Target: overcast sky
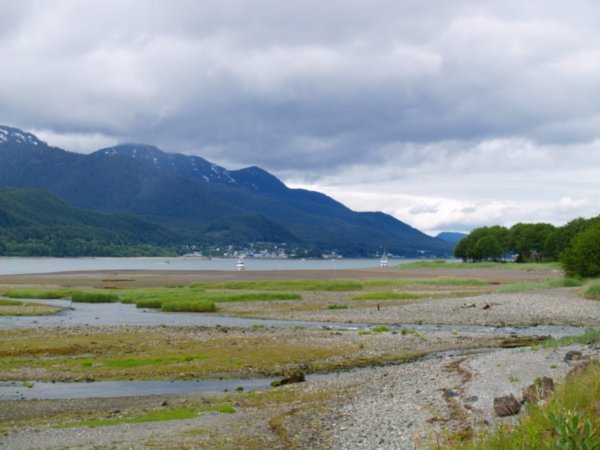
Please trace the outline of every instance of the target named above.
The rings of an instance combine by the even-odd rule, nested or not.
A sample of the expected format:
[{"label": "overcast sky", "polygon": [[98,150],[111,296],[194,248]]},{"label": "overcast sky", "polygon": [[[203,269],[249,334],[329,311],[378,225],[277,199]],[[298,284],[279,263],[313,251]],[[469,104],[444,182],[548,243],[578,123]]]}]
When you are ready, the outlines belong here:
[{"label": "overcast sky", "polygon": [[155,144],[167,151],[199,155],[231,169],[256,164],[275,174],[290,185],[323,191],[356,210],[383,210],[430,234],[442,230],[464,231],[486,224],[512,224],[519,221],[545,221],[561,224],[577,216],[591,217],[600,213],[600,3],[596,0],[435,1],[413,0],[252,0],[84,0],[0,0],[0,123],[28,130],[50,143],[72,151],[88,152],[124,141]]}]

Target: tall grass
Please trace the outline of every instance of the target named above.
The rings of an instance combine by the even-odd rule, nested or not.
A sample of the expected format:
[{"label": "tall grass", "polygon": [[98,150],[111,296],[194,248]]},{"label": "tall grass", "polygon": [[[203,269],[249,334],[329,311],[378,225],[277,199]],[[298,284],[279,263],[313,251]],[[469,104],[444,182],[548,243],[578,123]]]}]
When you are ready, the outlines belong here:
[{"label": "tall grass", "polygon": [[561,267],[560,263],[556,262],[538,263],[525,263],[503,262],[489,262],[467,263],[459,261],[454,261],[434,260],[432,261],[418,261],[410,263],[400,264],[394,267],[401,269],[465,269],[488,268],[512,270],[524,270],[528,271],[550,269],[560,269]]},{"label": "tall grass", "polygon": [[351,298],[354,300],[382,300],[403,299],[407,300],[414,299],[418,299],[423,297],[422,295],[410,293],[402,292],[401,293],[386,291],[388,292],[369,292],[356,295]]},{"label": "tall grass", "polygon": [[0,306],[19,306],[23,304],[23,303],[17,300],[1,299],[0,300]]},{"label": "tall grass", "polygon": [[584,296],[587,298],[595,300],[600,300],[600,283],[596,283],[591,285],[584,291]]},{"label": "tall grass", "polygon": [[574,278],[555,278],[542,281],[534,282],[522,282],[514,283],[502,286],[498,291],[500,293],[514,293],[540,289],[545,289],[567,287],[578,287],[583,285],[582,280]]},{"label": "tall grass", "polygon": [[441,277],[436,278],[422,279],[382,279],[368,280],[363,282],[363,286],[366,288],[381,287],[391,287],[414,286],[434,286],[438,287],[449,286],[484,286],[489,285],[489,281],[475,278],[463,278]]},{"label": "tall grass", "polygon": [[161,309],[164,312],[212,312],[216,311],[216,306],[214,302],[208,301],[195,301],[191,302],[181,301],[172,301],[163,303]]},{"label": "tall grass", "polygon": [[199,288],[210,289],[237,290],[257,290],[270,291],[277,290],[316,291],[347,291],[360,290],[363,286],[361,282],[355,280],[339,279],[334,280],[274,280],[240,281],[215,282],[207,281],[194,283],[190,286],[195,289]]},{"label": "tall grass", "polygon": [[26,288],[18,288],[9,290],[5,295],[10,298],[27,299],[55,299],[68,298],[71,294],[72,291],[68,289],[27,288]]},{"label": "tall grass", "polygon": [[118,295],[114,293],[101,292],[83,291],[77,291],[72,293],[71,298],[73,302],[82,303],[113,303],[118,301],[119,299]]}]

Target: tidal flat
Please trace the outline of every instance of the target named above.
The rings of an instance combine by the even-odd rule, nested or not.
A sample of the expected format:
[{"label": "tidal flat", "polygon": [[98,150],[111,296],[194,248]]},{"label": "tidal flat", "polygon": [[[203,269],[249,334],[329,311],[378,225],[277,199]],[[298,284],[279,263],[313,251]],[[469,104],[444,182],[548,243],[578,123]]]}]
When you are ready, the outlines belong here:
[{"label": "tidal flat", "polygon": [[[25,327],[10,328],[18,316],[0,316],[0,381],[17,383],[21,390],[33,389],[36,383],[96,383],[101,381],[198,380],[282,378],[300,372],[306,375],[307,382],[249,392],[236,388],[220,393],[197,392],[51,400],[0,400],[0,443],[7,448],[115,447],[119,448],[428,448],[468,426],[472,431],[501,420],[491,414],[490,393],[510,388],[517,391],[538,376],[552,376],[560,382],[571,368],[562,358],[567,349],[579,351],[588,358],[597,358],[599,352],[596,335],[544,347],[526,347],[538,340],[518,335],[523,326],[576,334],[600,323],[600,303],[580,296],[581,285],[566,287],[561,272],[552,266],[519,270],[489,267],[450,267],[446,269],[424,267],[340,271],[238,272],[217,273],[110,271],[0,277],[0,292],[20,299],[5,299],[5,308],[22,308],[29,296],[49,298],[31,304],[67,319],[71,308],[82,308],[87,305],[51,297],[71,298],[74,291],[87,293],[79,298],[118,301],[104,305],[165,318],[152,325],[119,324],[42,326],[46,316],[38,316]],[[214,302],[215,312],[160,312],[163,305],[183,300]],[[245,326],[235,326],[169,323],[172,317],[184,317],[192,319],[204,317],[249,320]],[[476,325],[494,327],[494,333],[467,328]],[[415,328],[427,324],[444,328]],[[501,347],[526,346],[509,350]],[[297,325],[303,321],[314,326]]]}]

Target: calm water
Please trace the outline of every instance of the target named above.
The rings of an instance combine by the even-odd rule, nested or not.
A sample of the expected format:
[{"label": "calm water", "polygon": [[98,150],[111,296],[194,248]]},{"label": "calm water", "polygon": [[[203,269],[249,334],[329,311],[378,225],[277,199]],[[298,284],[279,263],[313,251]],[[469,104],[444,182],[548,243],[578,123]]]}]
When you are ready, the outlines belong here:
[{"label": "calm water", "polygon": [[122,397],[159,394],[171,394],[201,392],[206,393],[217,393],[226,391],[233,391],[240,386],[246,391],[271,388],[270,383],[277,378],[253,378],[249,379],[200,380],[186,381],[101,381],[89,383],[83,382],[34,382],[32,387],[25,387],[22,382],[0,382],[0,400],[58,399],[77,398],[99,398]]},{"label": "calm water", "polygon": [[[215,270],[236,271],[237,259],[216,259],[208,260],[188,258],[170,258],[166,259],[156,258],[0,258],[0,275],[43,273],[70,271],[105,270]],[[245,262],[245,270],[316,270],[375,268],[379,266],[379,259],[352,259],[318,260],[276,259],[267,259],[247,258]],[[389,260],[389,266],[397,264],[415,261],[410,259]]]},{"label": "calm water", "polygon": [[[0,316],[0,329],[12,329],[40,327],[87,326],[109,326],[113,325],[152,326],[164,325],[173,326],[210,326],[245,327],[261,326],[278,327],[297,327],[318,328],[325,327],[341,329],[361,330],[371,328],[375,324],[337,323],[275,320],[252,319],[223,316],[212,313],[168,313],[153,309],[143,309],[131,304],[111,303],[98,304],[80,303],[71,304],[69,300],[29,300],[68,308],[60,313],[48,316]],[[399,331],[403,329],[416,330],[420,332],[443,331],[453,331],[465,333],[481,333],[495,335],[504,335],[517,334],[525,336],[538,335],[549,335],[556,338],[571,335],[583,334],[584,328],[564,326],[541,326],[522,328],[467,325],[404,324],[400,323],[389,327],[393,330]]]}]

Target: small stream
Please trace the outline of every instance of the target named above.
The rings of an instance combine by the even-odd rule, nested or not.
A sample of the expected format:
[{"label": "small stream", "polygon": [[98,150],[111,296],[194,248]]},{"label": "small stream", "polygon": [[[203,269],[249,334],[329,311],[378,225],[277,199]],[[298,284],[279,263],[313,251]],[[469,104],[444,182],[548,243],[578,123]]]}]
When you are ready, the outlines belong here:
[{"label": "small stream", "polygon": [[[144,380],[99,381],[89,382],[34,382],[26,385],[20,381],[0,381],[0,400],[49,400],[95,398],[107,398],[139,396],[199,393],[218,393],[240,391],[247,392],[255,390],[263,390],[273,388],[270,383],[282,377],[262,377],[258,378],[205,380],[150,381]],[[461,350],[449,350],[431,353],[413,360],[399,363],[406,364],[427,359],[452,357],[487,352],[495,349],[465,349]],[[354,373],[372,369],[372,367],[365,367],[338,372],[312,374],[306,375],[307,382],[335,377],[345,373]]]},{"label": "small stream", "polygon": [[[162,325],[173,326],[200,326],[251,327],[259,326],[270,327],[287,327],[328,328],[342,330],[367,330],[377,325],[369,324],[298,321],[241,318],[208,313],[170,313],[152,309],[136,308],[134,304],[112,303],[72,303],[68,300],[30,300],[26,301],[48,304],[65,308],[63,311],[49,316],[0,316],[0,329],[18,329],[44,327],[98,326],[158,326]],[[585,329],[581,327],[542,325],[531,327],[499,327],[472,325],[399,324],[387,326],[393,331],[400,331],[404,329],[425,332],[439,331],[469,333],[480,333],[494,335],[517,335],[525,336],[546,335],[556,338],[582,334]]]},{"label": "small stream", "polygon": [[107,381],[85,382],[34,382],[31,387],[24,386],[23,382],[0,382],[0,400],[62,399],[91,398],[105,398],[139,396],[162,394],[203,393],[219,393],[238,390],[249,391],[271,388],[270,384],[276,378],[252,378],[250,379],[196,380],[160,381]]}]

